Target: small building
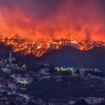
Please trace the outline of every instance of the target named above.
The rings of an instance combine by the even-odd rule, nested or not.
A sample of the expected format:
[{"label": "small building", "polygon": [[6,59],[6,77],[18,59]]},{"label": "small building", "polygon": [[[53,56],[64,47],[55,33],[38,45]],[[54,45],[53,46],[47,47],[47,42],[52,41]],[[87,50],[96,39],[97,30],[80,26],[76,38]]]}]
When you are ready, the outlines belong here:
[{"label": "small building", "polygon": [[31,77],[15,77],[15,81],[22,84],[28,84],[32,82],[33,80],[33,78]]},{"label": "small building", "polygon": [[9,62],[16,61],[15,57],[12,57],[12,53],[10,51],[9,58],[8,60],[11,61]]},{"label": "small building", "polygon": [[16,89],[16,83],[9,83],[8,86],[8,88],[12,89]]},{"label": "small building", "polygon": [[50,76],[48,75],[44,75],[39,78],[41,79],[50,79]]},{"label": "small building", "polygon": [[6,68],[2,68],[2,72],[3,71],[6,73],[10,73],[11,72],[11,68],[4,67]]},{"label": "small building", "polygon": [[73,104],[77,101],[71,101],[70,99],[69,104],[70,105],[75,105]]},{"label": "small building", "polygon": [[50,75],[49,72],[49,68],[43,68],[41,69],[40,69],[39,73],[43,75]]}]

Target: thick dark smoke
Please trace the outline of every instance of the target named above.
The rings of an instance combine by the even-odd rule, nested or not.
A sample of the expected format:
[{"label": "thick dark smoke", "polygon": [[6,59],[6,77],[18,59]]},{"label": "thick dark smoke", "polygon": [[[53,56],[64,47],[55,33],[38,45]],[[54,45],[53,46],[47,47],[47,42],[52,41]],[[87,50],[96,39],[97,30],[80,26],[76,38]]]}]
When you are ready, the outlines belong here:
[{"label": "thick dark smoke", "polygon": [[0,0],[0,29],[2,32],[3,36],[13,36],[16,34],[20,35],[22,37],[27,37],[32,38],[35,40],[39,38],[43,38],[47,39],[63,37],[73,37],[78,39],[82,39],[103,40],[105,39],[105,1],[103,0]]}]

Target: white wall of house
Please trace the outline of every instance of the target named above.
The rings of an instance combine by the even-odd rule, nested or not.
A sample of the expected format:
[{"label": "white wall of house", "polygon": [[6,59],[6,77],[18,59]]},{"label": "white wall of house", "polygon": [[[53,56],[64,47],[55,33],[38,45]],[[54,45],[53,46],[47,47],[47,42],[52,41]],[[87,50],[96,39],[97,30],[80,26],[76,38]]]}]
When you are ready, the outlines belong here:
[{"label": "white wall of house", "polygon": [[33,80],[33,78],[29,77],[24,77],[26,78],[22,77],[15,77],[15,79],[16,81],[21,83],[24,84],[28,84],[32,82]]},{"label": "white wall of house", "polygon": [[41,71],[39,73],[43,74],[44,75],[49,75],[49,68],[44,68],[39,70]]}]

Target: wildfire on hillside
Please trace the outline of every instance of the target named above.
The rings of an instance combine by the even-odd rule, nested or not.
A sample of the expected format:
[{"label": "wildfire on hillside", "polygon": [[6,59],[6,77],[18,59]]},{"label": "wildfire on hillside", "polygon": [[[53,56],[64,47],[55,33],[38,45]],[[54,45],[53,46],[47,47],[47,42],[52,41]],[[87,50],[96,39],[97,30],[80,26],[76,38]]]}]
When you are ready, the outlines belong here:
[{"label": "wildfire on hillside", "polygon": [[[24,0],[0,0],[0,39],[7,45],[11,45],[13,49],[14,52],[22,51],[22,54],[26,55],[31,53],[37,57],[41,57],[44,53],[52,49],[57,49],[61,48],[61,46],[69,45],[81,50],[81,51],[86,50],[93,49],[91,48],[96,47],[105,46],[105,4],[104,0],[25,0],[25,3]],[[19,37],[14,37],[14,35],[19,35]],[[10,37],[11,38],[6,38],[6,37]],[[27,36],[27,39],[23,39],[26,38]]]},{"label": "wildfire on hillside", "polygon": [[44,53],[52,49],[58,49],[62,46],[68,45],[73,46],[79,49],[80,50],[88,50],[94,48],[92,47],[96,47],[105,46],[105,42],[103,41],[88,41],[86,40],[78,41],[74,39],[71,39],[67,38],[69,39],[65,38],[67,39],[62,38],[58,39],[53,39],[49,41],[44,41],[43,39],[37,40],[39,41],[34,41],[34,42],[31,40],[22,39],[18,38],[7,38],[7,37],[1,41],[6,45],[11,45],[13,50],[13,52],[17,52],[21,51],[22,54],[26,55],[31,53],[37,57],[41,57]]}]

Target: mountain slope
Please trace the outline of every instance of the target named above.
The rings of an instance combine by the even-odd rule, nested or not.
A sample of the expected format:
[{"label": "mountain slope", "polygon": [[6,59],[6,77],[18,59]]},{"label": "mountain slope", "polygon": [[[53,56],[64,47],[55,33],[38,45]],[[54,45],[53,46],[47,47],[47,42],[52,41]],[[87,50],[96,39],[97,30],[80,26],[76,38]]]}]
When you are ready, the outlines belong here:
[{"label": "mountain slope", "polygon": [[96,67],[102,69],[104,69],[105,67],[105,49],[104,47],[98,48],[94,48],[90,50],[86,51],[81,51],[72,47],[68,46],[65,46],[60,49],[58,50],[53,50],[49,52],[48,52],[45,54],[40,58],[38,59],[39,63],[40,61],[44,63],[48,63],[53,64],[58,66],[62,66],[67,65],[65,66],[81,67]]},{"label": "mountain slope", "polygon": [[[51,50],[45,53],[42,57],[38,58],[37,58],[31,54],[29,55],[25,55],[27,56],[22,55],[21,52],[13,53],[13,54],[17,59],[21,60],[26,63],[30,63],[43,64],[47,63],[57,66],[62,66],[66,65],[64,66],[77,67],[92,67],[102,69],[104,70],[105,68],[105,47],[95,48],[92,49],[87,51],[81,51],[73,47],[69,46],[65,46],[57,50]],[[2,43],[0,45],[0,57],[7,57],[10,51],[12,51],[11,48],[12,47],[6,46]]]}]

